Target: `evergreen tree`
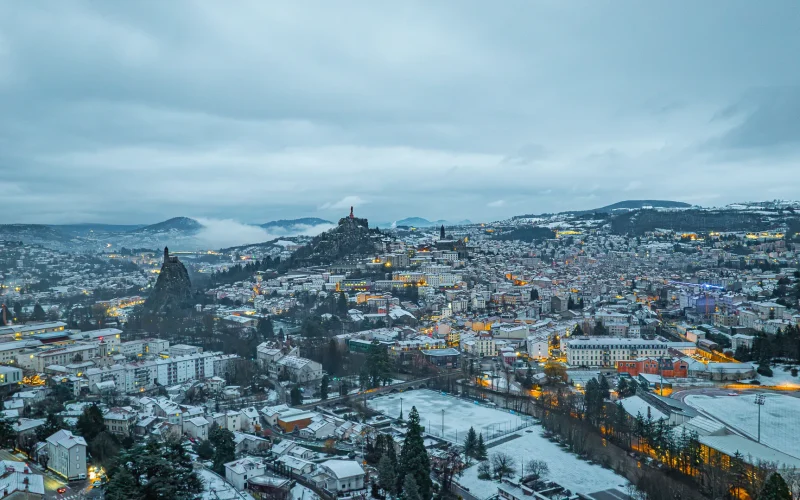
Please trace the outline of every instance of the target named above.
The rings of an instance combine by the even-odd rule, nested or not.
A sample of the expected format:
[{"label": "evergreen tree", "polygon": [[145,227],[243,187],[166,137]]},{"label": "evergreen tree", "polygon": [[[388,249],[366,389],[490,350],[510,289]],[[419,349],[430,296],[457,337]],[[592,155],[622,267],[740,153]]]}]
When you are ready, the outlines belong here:
[{"label": "evergreen tree", "polygon": [[105,497],[108,500],[127,500],[133,498],[140,498],[139,489],[136,480],[128,469],[121,469],[112,476],[106,488]]},{"label": "evergreen tree", "polygon": [[423,492],[415,480],[413,475],[406,475],[403,482],[401,496],[402,500],[422,500],[430,498],[430,496],[424,496]]},{"label": "evergreen tree", "polygon": [[329,388],[329,379],[327,374],[322,377],[320,389],[320,396],[322,400],[327,400],[328,396]]},{"label": "evergreen tree", "polygon": [[209,433],[209,440],[214,447],[213,466],[214,471],[221,475],[225,474],[224,464],[235,460],[235,445],[233,433],[227,429],[218,426],[214,426]]},{"label": "evergreen tree", "polygon": [[608,335],[608,331],[606,327],[604,326],[602,322],[598,321],[597,321],[595,325],[593,330],[593,334],[596,336],[603,336]]},{"label": "evergreen tree", "polygon": [[478,439],[475,450],[475,458],[480,461],[486,460],[488,457],[486,445],[485,445],[482,434],[478,434]]},{"label": "evergreen tree", "polygon": [[167,439],[164,443],[151,439],[146,443],[124,451],[116,462],[116,466],[109,470],[110,480],[104,496],[111,500],[134,499],[165,499],[186,500],[195,499],[203,489],[203,484],[193,469],[191,461],[179,439]]},{"label": "evergreen tree", "polygon": [[782,476],[779,473],[775,472],[766,480],[758,497],[759,500],[791,500],[792,496],[788,486]]},{"label": "evergreen tree", "polygon": [[603,399],[610,399],[610,387],[608,381],[603,375],[599,375],[599,390]]},{"label": "evergreen tree", "polygon": [[530,390],[534,385],[533,376],[533,372],[532,368],[529,363],[526,373],[524,381],[524,384],[525,388]]},{"label": "evergreen tree", "polygon": [[4,448],[8,448],[13,446],[16,441],[17,437],[17,433],[12,425],[9,420],[5,419],[0,419],[0,447]]},{"label": "evergreen tree", "polygon": [[257,326],[257,331],[260,338],[264,340],[270,340],[275,337],[274,326],[272,321],[270,317],[259,319]]},{"label": "evergreen tree", "polygon": [[404,495],[408,494],[406,483],[408,483],[408,477],[412,477],[419,490],[418,497],[426,500],[431,498],[430,460],[423,440],[419,414],[415,406],[411,408],[408,419],[407,430],[400,456],[399,464],[398,483],[403,485]]},{"label": "evergreen tree", "polygon": [[379,484],[383,490],[390,494],[394,494],[396,486],[396,482],[395,469],[388,455],[384,454],[379,461],[378,470]]},{"label": "evergreen tree", "polygon": [[465,456],[470,457],[474,457],[476,450],[478,442],[477,434],[472,426],[468,431],[465,439],[463,448]]},{"label": "evergreen tree", "polygon": [[348,311],[348,300],[344,292],[340,292],[338,297],[337,308],[338,314],[343,317],[347,315]]},{"label": "evergreen tree", "polygon": [[302,404],[302,394],[299,389],[299,388],[295,386],[291,389],[290,394],[290,402],[291,406],[298,406]]},{"label": "evergreen tree", "polygon": [[39,303],[36,303],[33,310],[32,319],[35,321],[44,321],[48,318],[47,317],[46,313],[42,307]]},{"label": "evergreen tree", "polygon": [[76,427],[77,433],[83,437],[88,442],[92,441],[100,433],[105,431],[106,429],[102,412],[97,405],[94,404],[85,408],[77,420]]},{"label": "evergreen tree", "polygon": [[584,333],[582,328],[580,324],[576,324],[571,333],[572,336],[582,336]]},{"label": "evergreen tree", "polygon": [[215,449],[209,440],[203,440],[197,447],[196,451],[198,456],[202,460],[209,460],[213,458]]}]

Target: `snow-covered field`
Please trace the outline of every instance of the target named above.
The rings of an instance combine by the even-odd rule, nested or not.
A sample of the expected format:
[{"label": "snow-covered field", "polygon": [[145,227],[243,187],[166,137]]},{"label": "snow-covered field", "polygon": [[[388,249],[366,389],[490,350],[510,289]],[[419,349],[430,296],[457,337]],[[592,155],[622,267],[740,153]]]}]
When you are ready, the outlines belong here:
[{"label": "snow-covered field", "polygon": [[[488,449],[489,456],[498,451],[513,456],[516,460],[518,470],[521,461],[526,462],[533,459],[545,460],[549,467],[547,479],[558,483],[575,493],[586,494],[613,488],[624,492],[629,482],[611,470],[583,461],[541,436],[542,428],[538,424],[518,433],[520,437]],[[477,463],[464,472],[463,476],[456,481],[469,489],[471,493],[482,500],[497,493],[497,482],[478,479]]]},{"label": "snow-covered field", "polygon": [[773,377],[766,377],[762,375],[757,375],[757,378],[763,386],[794,386],[800,389],[800,377],[792,376],[791,371],[791,367],[787,366],[780,365],[772,367],[773,373]]},{"label": "snow-covered field", "polygon": [[[796,431],[800,410],[800,399],[781,394],[765,393],[765,403],[761,408],[761,443],[795,457],[800,458],[800,434]],[[749,393],[737,397],[727,396],[715,397],[703,395],[690,395],[685,398],[685,402],[691,406],[709,415],[732,428],[756,440],[758,432],[758,406],[754,404],[755,394]]]},{"label": "snow-covered field", "polygon": [[462,443],[470,427],[474,427],[475,431],[484,435],[487,440],[504,435],[512,431],[532,424],[532,419],[526,415],[513,414],[504,410],[488,407],[430,390],[416,390],[400,393],[380,396],[368,401],[368,406],[392,418],[399,418],[402,404],[403,417],[407,418],[411,408],[415,406],[420,415],[422,426],[432,435],[442,437],[453,442]]}]

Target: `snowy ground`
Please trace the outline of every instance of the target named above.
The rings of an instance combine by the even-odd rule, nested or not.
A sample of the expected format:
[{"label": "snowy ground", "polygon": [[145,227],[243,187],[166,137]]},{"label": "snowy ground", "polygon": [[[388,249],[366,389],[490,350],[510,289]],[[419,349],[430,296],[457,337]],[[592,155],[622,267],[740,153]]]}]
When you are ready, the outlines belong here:
[{"label": "snowy ground", "polygon": [[[800,458],[800,434],[796,431],[800,409],[800,399],[782,394],[765,393],[765,403],[761,408],[761,443],[795,457]],[[685,402],[691,406],[706,413],[714,418],[745,435],[756,440],[758,431],[758,406],[754,404],[755,394],[749,393],[737,397],[727,396],[715,397],[703,395],[690,395],[685,398]]]},{"label": "snowy ground", "polygon": [[403,417],[407,418],[412,407],[416,407],[421,419],[421,423],[430,434],[441,437],[443,429],[445,439],[458,443],[462,443],[470,427],[474,427],[475,431],[483,434],[486,440],[504,435],[512,431],[532,424],[532,419],[526,415],[513,414],[507,411],[476,404],[471,401],[449,396],[430,390],[416,390],[401,393],[379,396],[368,401],[368,406],[392,418],[399,418],[402,404]]},{"label": "snowy ground", "polygon": [[[550,471],[545,478],[556,482],[575,493],[586,494],[613,488],[624,492],[628,484],[627,480],[614,472],[581,460],[550,441],[541,436],[542,429],[539,424],[517,433],[520,437],[488,449],[489,456],[496,452],[503,452],[515,457],[518,469],[521,461],[536,459],[546,461]],[[471,493],[482,500],[497,493],[497,482],[477,479],[477,463],[464,472],[463,476],[456,481],[469,489]]]},{"label": "snowy ground", "polygon": [[291,500],[317,500],[319,499],[318,495],[308,488],[298,483],[291,489]]},{"label": "snowy ground", "polygon": [[758,374],[757,377],[762,386],[794,386],[800,389],[800,377],[792,376],[790,366],[778,365],[772,367],[773,373],[773,377],[766,377]]}]

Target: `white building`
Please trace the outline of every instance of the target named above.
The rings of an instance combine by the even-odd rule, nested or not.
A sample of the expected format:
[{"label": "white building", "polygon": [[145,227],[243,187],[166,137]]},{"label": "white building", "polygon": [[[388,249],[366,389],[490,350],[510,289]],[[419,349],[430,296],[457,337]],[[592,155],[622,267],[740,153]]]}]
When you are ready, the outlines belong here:
[{"label": "white building", "polygon": [[248,479],[259,476],[265,475],[266,467],[262,461],[254,458],[247,457],[231,462],[225,464],[225,479],[232,484],[238,491],[244,491]]},{"label": "white building", "polygon": [[49,460],[47,465],[49,469],[55,472],[70,481],[83,479],[87,478],[86,452],[87,444],[83,437],[74,435],[70,431],[62,429],[46,439]]},{"label": "white building", "polygon": [[20,383],[22,379],[22,370],[18,368],[11,367],[5,366],[0,366],[0,386],[11,385]]},{"label": "white building", "polygon": [[614,367],[617,361],[630,360],[645,356],[654,357],[666,356],[668,352],[668,345],[659,341],[631,338],[620,338],[594,337],[574,340],[568,340],[564,343],[568,364],[574,366],[605,367]]},{"label": "white building", "polygon": [[362,467],[357,461],[351,460],[328,460],[321,463],[320,467],[329,477],[326,486],[329,491],[344,492],[363,489],[365,473]]},{"label": "white building", "polygon": [[195,416],[197,417],[190,418],[184,421],[183,426],[184,432],[191,437],[198,440],[207,440],[210,425],[207,419],[202,416]]},{"label": "white building", "polygon": [[527,350],[530,357],[534,359],[544,359],[549,357],[549,344],[547,336],[531,336],[527,338]]}]

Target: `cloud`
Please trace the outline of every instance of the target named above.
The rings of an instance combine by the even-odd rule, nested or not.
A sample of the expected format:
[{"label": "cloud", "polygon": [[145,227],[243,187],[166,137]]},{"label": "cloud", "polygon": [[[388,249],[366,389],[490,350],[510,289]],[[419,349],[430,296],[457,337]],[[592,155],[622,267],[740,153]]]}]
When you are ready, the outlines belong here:
[{"label": "cloud", "polygon": [[[512,0],[499,6],[472,0],[436,2],[410,0],[401,4],[302,1],[273,5],[244,0],[235,11],[219,3],[165,2],[0,2],[0,210],[4,222],[72,223],[76,222],[153,223],[179,214],[252,222],[308,216],[338,218],[352,205],[372,221],[392,221],[416,214],[422,205],[430,218],[485,220],[486,206],[502,197],[506,206],[493,207],[492,217],[595,207],[628,198],[631,175],[643,180],[636,197],[678,199],[688,195],[686,180],[724,194],[714,204],[770,196],[777,177],[787,186],[800,186],[797,114],[800,66],[794,63],[800,39],[793,2],[597,2],[582,4]],[[702,188],[690,195],[703,202]]]},{"label": "cloud", "polygon": [[629,182],[627,182],[629,183],[625,186],[624,191],[634,191],[640,189],[643,185],[641,181],[635,180]]},{"label": "cloud", "polygon": [[277,228],[269,231],[257,226],[244,224],[231,219],[212,219],[200,217],[195,219],[204,226],[194,238],[203,248],[223,248],[264,242],[287,236],[314,236],[332,228],[332,224],[323,224],[311,226],[299,224],[285,229]]},{"label": "cloud", "polygon": [[320,206],[320,210],[349,210],[350,207],[358,207],[362,206],[368,202],[364,200],[358,196],[347,196],[335,202],[328,202]]},{"label": "cloud", "polygon": [[503,207],[506,205],[506,201],[501,199],[499,200],[498,200],[487,203],[487,207],[494,208],[498,208]]}]

